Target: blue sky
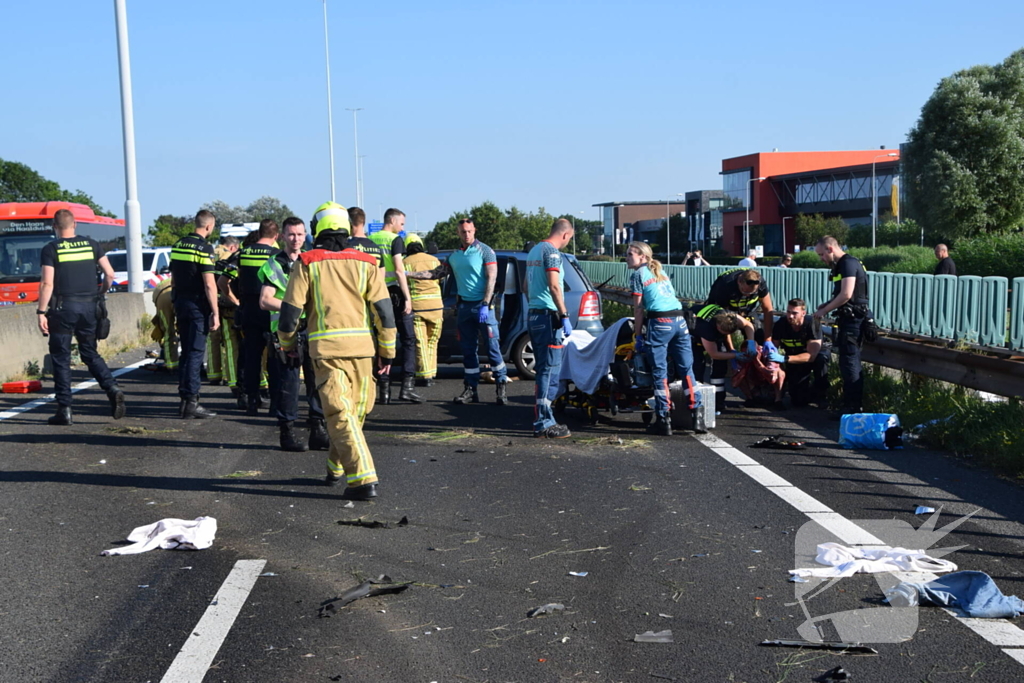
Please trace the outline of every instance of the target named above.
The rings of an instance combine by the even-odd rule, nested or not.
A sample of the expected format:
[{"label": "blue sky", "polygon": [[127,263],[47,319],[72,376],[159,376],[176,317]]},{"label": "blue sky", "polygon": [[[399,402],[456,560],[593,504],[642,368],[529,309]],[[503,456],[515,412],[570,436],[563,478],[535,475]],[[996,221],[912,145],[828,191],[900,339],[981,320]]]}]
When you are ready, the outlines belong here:
[{"label": "blue sky", "polygon": [[[338,200],[347,206],[354,201],[353,119],[345,107],[359,107],[359,146],[364,158],[365,202],[370,217],[391,205],[406,211],[410,228],[425,231],[452,213],[489,199],[500,206],[597,217],[596,202],[659,199],[690,190],[720,188],[721,159],[753,152],[896,147],[915,123],[921,107],[941,77],[978,63],[996,63],[1023,46],[1024,3],[994,1],[970,6],[945,0],[864,5],[814,2],[520,2],[328,2]],[[262,195],[276,196],[306,219],[329,194],[322,0],[180,0],[160,3],[128,0],[139,182],[144,231],[159,213],[192,214],[208,200],[244,204]],[[4,4],[3,104],[0,108],[0,157],[25,163],[67,188],[84,190],[110,211],[123,215],[124,185],[120,106],[113,1],[37,0]]]}]

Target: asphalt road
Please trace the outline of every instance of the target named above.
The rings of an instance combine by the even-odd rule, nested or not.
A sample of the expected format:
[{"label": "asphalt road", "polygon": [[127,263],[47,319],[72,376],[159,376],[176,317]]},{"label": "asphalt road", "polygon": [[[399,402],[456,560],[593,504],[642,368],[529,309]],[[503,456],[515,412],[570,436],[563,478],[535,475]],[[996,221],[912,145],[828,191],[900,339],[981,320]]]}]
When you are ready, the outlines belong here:
[{"label": "asphalt road", "polygon": [[[916,505],[942,506],[941,525],[981,509],[938,546],[967,546],[947,556],[961,568],[987,571],[1007,594],[1023,595],[1024,506],[1019,486],[942,454],[916,448],[885,453],[837,450],[837,426],[812,409],[775,413],[741,408],[722,417],[712,439],[645,437],[639,417],[626,415],[591,426],[570,410],[571,440],[539,441],[530,437],[532,384],[514,382],[507,408],[493,404],[493,387],[482,386],[483,405],[459,406],[449,402],[461,387],[460,370],[448,365],[424,404],[379,406],[367,420],[367,433],[381,479],[380,498],[346,509],[337,489],[322,486],[325,453],[281,453],[272,420],[241,416],[224,387],[206,390],[203,404],[222,413],[215,421],[179,421],[173,378],[137,370],[122,376],[130,411],[120,423],[107,417],[105,397],[95,388],[76,394],[76,424],[62,429],[46,426],[52,403],[0,421],[0,681],[161,681],[186,642],[213,639],[197,627],[239,560],[267,561],[222,643],[209,645],[216,652],[206,682],[379,681],[809,681],[840,665],[857,681],[1020,681],[1024,674],[1024,631],[1001,624],[987,639],[938,607],[922,607],[909,641],[876,644],[877,657],[759,646],[765,639],[796,639],[805,616],[786,571],[797,566],[797,537],[836,541],[800,508],[842,530],[846,520],[900,520],[919,528]],[[220,526],[213,548],[196,552],[155,550],[141,555],[102,557],[99,551],[119,545],[133,528],[165,518],[191,518],[213,515]],[[851,610],[887,610],[876,577],[861,573],[805,602],[811,617]],[[367,578],[383,575],[412,585],[405,593],[362,599],[320,619],[319,607]],[[800,452],[754,449],[749,444],[773,433],[804,439],[810,448]],[[672,629],[673,643],[635,643],[634,634]],[[336,524],[361,517],[393,523],[390,528],[370,529]],[[528,609],[561,602],[564,612],[527,619]],[[32,398],[3,396],[0,412]],[[802,508],[781,478],[812,502]],[[755,475],[744,455],[768,469]],[[1000,644],[1023,648],[1007,655]]]}]

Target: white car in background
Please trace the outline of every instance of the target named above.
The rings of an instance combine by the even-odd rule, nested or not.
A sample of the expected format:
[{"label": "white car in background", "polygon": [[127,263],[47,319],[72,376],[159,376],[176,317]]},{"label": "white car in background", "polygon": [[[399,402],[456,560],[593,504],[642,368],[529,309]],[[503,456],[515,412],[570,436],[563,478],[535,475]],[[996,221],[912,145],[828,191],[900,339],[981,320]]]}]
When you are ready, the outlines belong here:
[{"label": "white car in background", "polygon": [[[171,248],[167,247],[142,248],[144,289],[150,290],[169,276],[169,271]],[[106,255],[114,272],[114,282],[110,291],[121,292],[128,290],[127,258],[127,250],[114,250],[106,253]]]}]

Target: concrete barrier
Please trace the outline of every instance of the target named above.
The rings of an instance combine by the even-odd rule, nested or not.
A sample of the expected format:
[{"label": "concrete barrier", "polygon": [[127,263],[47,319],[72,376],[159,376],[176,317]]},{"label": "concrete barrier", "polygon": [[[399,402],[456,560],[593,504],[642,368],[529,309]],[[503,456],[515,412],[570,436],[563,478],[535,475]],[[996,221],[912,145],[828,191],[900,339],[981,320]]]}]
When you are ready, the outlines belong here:
[{"label": "concrete barrier", "polygon": [[[0,307],[0,380],[24,373],[28,364],[35,363],[40,368],[48,367],[48,338],[44,338],[38,328],[35,304],[28,304],[9,307]],[[101,354],[105,348],[117,348],[140,339],[140,322],[151,315],[151,294],[115,293],[107,296],[108,313],[111,323],[111,333],[105,344],[101,343]]]}]

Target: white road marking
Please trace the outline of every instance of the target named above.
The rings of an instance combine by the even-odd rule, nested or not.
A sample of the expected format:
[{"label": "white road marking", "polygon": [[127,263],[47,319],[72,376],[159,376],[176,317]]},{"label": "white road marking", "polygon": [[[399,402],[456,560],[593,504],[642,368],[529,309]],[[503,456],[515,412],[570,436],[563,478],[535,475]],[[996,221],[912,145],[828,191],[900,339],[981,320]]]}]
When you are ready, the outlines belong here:
[{"label": "white road marking", "polygon": [[[56,395],[52,393],[44,397],[33,400],[11,409],[0,412],[0,421],[10,418],[38,407],[43,406],[55,400]],[[147,359],[112,371],[112,376],[116,378],[133,370],[141,366],[152,362],[152,359]],[[98,382],[94,380],[90,380],[77,384],[72,387],[72,394],[91,388],[98,386]]]},{"label": "white road marking", "polygon": [[[830,532],[849,546],[888,545],[858,525],[833,510],[770,470],[766,474],[762,465],[715,435],[709,433],[693,435],[697,440],[731,464]],[[1024,647],[1024,631],[1006,619],[978,619],[961,617],[949,610],[945,611],[990,643],[998,647]],[[898,571],[897,575],[903,581],[927,582],[936,579],[938,575],[928,572],[903,573]],[[1002,652],[1024,665],[1024,649],[1003,649]]]},{"label": "white road marking", "polygon": [[235,565],[163,678],[160,683],[201,683],[245,602],[267,560],[239,560]]}]

